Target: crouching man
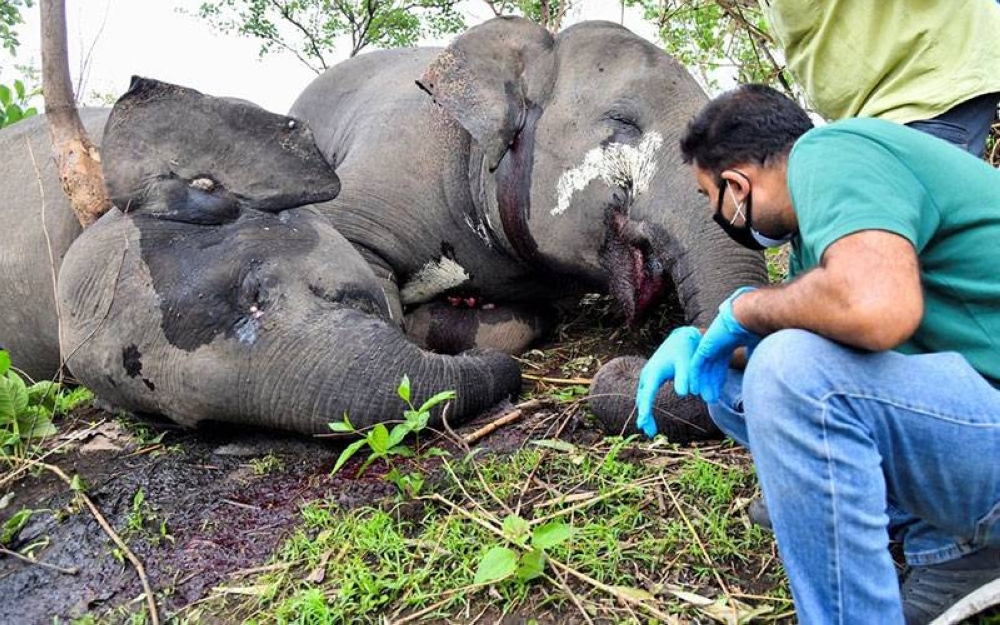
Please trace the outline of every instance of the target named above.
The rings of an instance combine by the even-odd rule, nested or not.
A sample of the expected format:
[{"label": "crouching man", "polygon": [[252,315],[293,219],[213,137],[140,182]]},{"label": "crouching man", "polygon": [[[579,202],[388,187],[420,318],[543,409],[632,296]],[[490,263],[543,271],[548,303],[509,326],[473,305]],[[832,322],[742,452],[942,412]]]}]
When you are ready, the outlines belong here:
[{"label": "crouching man", "polygon": [[[770,88],[748,84],[712,100],[689,125],[680,145],[718,224],[736,241],[757,250],[791,240],[790,280],[780,286],[739,289],[725,301],[707,331],[686,327],[673,331],[642,371],[637,399],[639,427],[655,435],[651,410],[657,389],[672,378],[677,395],[700,394],[719,427],[751,451],[802,623],[927,623],[973,591],[1000,578],[1000,172],[958,148],[913,129],[878,119],[851,119],[815,128],[799,105]],[[909,571],[900,585],[888,547],[890,536],[902,541]],[[745,371],[730,366],[732,357],[748,355]]]}]

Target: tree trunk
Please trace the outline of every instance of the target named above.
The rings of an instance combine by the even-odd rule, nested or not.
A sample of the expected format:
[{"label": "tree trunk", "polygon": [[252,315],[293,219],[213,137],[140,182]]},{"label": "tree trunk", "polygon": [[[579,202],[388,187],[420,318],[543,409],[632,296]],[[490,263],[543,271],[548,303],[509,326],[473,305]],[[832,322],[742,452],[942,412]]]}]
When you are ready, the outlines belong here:
[{"label": "tree trunk", "polygon": [[81,225],[86,228],[111,207],[104,184],[98,149],[90,140],[82,124],[75,104],[68,65],[67,38],[64,0],[40,0],[41,24],[43,94],[53,150],[62,186]]}]

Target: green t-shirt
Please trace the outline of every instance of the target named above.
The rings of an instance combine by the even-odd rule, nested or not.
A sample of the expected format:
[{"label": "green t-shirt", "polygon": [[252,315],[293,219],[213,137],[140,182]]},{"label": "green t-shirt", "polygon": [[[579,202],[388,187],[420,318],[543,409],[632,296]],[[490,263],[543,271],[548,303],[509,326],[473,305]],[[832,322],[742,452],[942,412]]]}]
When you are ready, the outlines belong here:
[{"label": "green t-shirt", "polygon": [[959,352],[982,374],[1000,383],[1000,171],[947,142],[890,121],[853,118],[810,130],[795,143],[788,159],[788,187],[799,225],[790,260],[790,277],[817,266],[828,246],[846,235],[863,230],[883,230],[902,235],[914,245],[919,260],[924,299],[924,315],[913,337],[897,349],[903,353]]},{"label": "green t-shirt", "polygon": [[782,47],[789,70],[799,80],[815,109],[829,120],[857,116],[885,118],[902,123],[935,117],[960,103],[979,95],[1000,91],[1000,46],[996,40],[1000,29],[1000,7],[993,0],[760,0],[771,30]]}]

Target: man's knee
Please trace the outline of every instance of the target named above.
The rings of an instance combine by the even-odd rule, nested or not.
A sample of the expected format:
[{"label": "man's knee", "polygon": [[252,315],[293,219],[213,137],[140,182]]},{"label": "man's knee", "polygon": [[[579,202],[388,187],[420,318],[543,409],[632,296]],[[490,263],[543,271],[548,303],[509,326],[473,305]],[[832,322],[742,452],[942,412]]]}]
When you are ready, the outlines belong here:
[{"label": "man's knee", "polygon": [[773,414],[780,411],[780,407],[822,391],[832,352],[845,349],[838,344],[811,332],[795,329],[780,330],[764,338],[754,351],[746,367],[743,389],[745,409],[748,415]]}]

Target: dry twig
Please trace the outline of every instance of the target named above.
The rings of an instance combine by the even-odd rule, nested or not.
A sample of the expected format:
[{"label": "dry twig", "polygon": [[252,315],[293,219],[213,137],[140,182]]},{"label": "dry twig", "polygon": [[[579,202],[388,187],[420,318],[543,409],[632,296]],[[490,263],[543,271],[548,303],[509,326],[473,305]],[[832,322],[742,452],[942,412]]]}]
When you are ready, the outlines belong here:
[{"label": "dry twig", "polygon": [[552,401],[544,397],[539,399],[534,399],[518,404],[513,411],[499,418],[461,439],[467,445],[472,444],[503,426],[517,421],[523,418],[525,411],[529,411],[548,404]]}]

